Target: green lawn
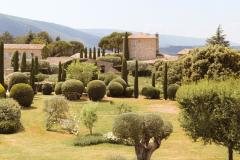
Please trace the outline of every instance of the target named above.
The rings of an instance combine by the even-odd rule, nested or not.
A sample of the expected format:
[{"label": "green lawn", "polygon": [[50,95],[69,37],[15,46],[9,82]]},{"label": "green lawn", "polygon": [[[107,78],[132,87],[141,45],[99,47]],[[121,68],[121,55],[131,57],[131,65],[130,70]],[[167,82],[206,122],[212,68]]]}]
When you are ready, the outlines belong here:
[{"label": "green lawn", "polygon": [[[0,135],[0,160],[105,160],[110,156],[116,154],[122,155],[129,160],[133,160],[135,156],[133,147],[124,146],[122,145],[104,144],[87,147],[77,147],[73,146],[73,142],[76,137],[72,135],[53,132],[47,132],[45,129],[44,122],[45,116],[43,110],[44,104],[44,100],[51,96],[36,95],[32,109],[22,110],[22,123],[25,129],[25,131],[9,135]],[[227,156],[227,152],[226,148],[220,146],[212,145],[204,146],[201,142],[195,143],[185,135],[184,131],[180,128],[178,120],[178,113],[179,111],[175,102],[160,100],[147,100],[142,98],[138,99],[127,99],[119,98],[113,99],[109,98],[104,100],[98,108],[98,113],[99,119],[94,130],[95,133],[105,133],[111,131],[113,120],[117,113],[116,109],[110,105],[110,100],[117,104],[120,103],[127,103],[133,106],[133,110],[140,113],[157,112],[173,123],[174,131],[167,141],[164,140],[159,150],[155,152],[152,158],[154,160],[225,160]],[[70,102],[71,110],[80,111],[84,103],[92,103],[86,100],[82,100],[78,102]],[[88,130],[81,123],[81,130],[80,128],[81,135],[88,134]],[[240,155],[235,153],[235,160],[240,159]]]}]

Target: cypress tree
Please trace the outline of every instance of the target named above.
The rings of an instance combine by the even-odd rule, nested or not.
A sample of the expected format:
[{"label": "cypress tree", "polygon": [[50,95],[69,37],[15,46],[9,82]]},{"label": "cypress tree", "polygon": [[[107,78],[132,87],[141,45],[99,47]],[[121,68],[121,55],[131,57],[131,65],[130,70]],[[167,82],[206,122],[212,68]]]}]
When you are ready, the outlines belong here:
[{"label": "cypress tree", "polygon": [[35,92],[35,67],[34,58],[32,57],[31,67],[30,80],[30,84]]},{"label": "cypress tree", "polygon": [[63,81],[63,83],[66,79],[66,68],[64,64],[62,67],[62,76],[61,81]]},{"label": "cypress tree", "polygon": [[0,82],[2,85],[3,87],[4,85],[4,45],[3,41],[0,41]]},{"label": "cypress tree", "polygon": [[125,34],[123,46],[124,50],[124,55],[127,61],[128,59],[129,61],[129,52],[128,39],[128,33],[126,32]]},{"label": "cypress tree", "polygon": [[39,72],[39,65],[38,58],[39,57],[35,56],[35,74],[37,75]]},{"label": "cypress tree", "polygon": [[93,50],[93,59],[96,59],[96,47],[94,47]]},{"label": "cypress tree", "polygon": [[11,64],[13,68],[14,72],[18,72],[19,68],[19,52],[17,51],[15,51],[13,55],[11,60]]},{"label": "cypress tree", "polygon": [[105,49],[102,49],[102,57],[106,56],[105,55]]},{"label": "cypress tree", "polygon": [[126,59],[123,54],[122,64],[121,71],[121,77],[124,81],[125,80],[126,83],[128,83],[128,76],[127,63]]},{"label": "cypress tree", "polygon": [[138,62],[137,60],[136,60],[135,64],[136,62],[135,67],[135,72],[134,85],[134,97],[137,98],[138,98],[139,94],[138,78]]},{"label": "cypress tree", "polygon": [[101,52],[100,48],[98,48],[97,55],[97,57],[100,57],[101,56]]},{"label": "cypress tree", "polygon": [[168,83],[168,66],[166,62],[164,65],[164,73],[163,86],[163,90],[164,98],[166,101],[168,97],[167,93]]},{"label": "cypress tree", "polygon": [[153,71],[152,76],[152,86],[155,87],[155,73]]},{"label": "cypress tree", "polygon": [[89,48],[89,59],[92,59],[92,50],[93,49]]},{"label": "cypress tree", "polygon": [[25,51],[22,55],[21,66],[21,72],[26,72],[26,55]]},{"label": "cypress tree", "polygon": [[62,65],[60,60],[59,62],[58,75],[58,82],[61,82],[62,80]]},{"label": "cypress tree", "polygon": [[86,49],[85,47],[84,52],[84,57],[87,58],[88,58],[87,54],[88,55],[87,47]]}]

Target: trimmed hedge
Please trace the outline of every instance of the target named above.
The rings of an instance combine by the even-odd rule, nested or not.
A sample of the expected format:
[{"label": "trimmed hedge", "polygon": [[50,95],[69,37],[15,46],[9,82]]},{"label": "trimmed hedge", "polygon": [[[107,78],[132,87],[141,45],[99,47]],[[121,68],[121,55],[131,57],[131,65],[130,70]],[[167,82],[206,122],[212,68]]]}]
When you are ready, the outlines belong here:
[{"label": "trimmed hedge", "polygon": [[42,85],[42,94],[45,95],[51,95],[52,91],[53,91],[53,87],[52,84],[46,83]]},{"label": "trimmed hedge", "polygon": [[105,83],[99,80],[95,80],[90,82],[89,82],[87,86],[87,92],[90,99],[90,100],[95,101],[99,101],[105,96],[106,92],[106,85],[104,84]]},{"label": "trimmed hedge", "polygon": [[81,81],[73,79],[72,79],[65,81],[62,85],[62,94],[69,100],[76,100],[80,99],[81,96],[84,90],[84,85]]},{"label": "trimmed hedge", "polygon": [[142,95],[146,97],[146,98],[155,99],[159,99],[160,97],[160,90],[154,87],[150,86],[145,86],[147,87],[143,87],[142,91]]},{"label": "trimmed hedge", "polygon": [[173,84],[169,85],[167,90],[168,98],[172,100],[175,100],[177,91],[178,90],[180,86],[177,84]]},{"label": "trimmed hedge", "polygon": [[6,91],[4,87],[0,84],[0,97],[6,97]]},{"label": "trimmed hedge", "polygon": [[11,97],[17,101],[22,107],[30,107],[33,101],[34,96],[34,92],[31,86],[27,84],[21,83],[17,84],[15,84],[10,91],[10,97]]},{"label": "trimmed hedge", "polygon": [[133,96],[134,88],[132,87],[127,87],[124,92],[124,96],[128,98],[132,97]]},{"label": "trimmed hedge", "polygon": [[124,92],[124,88],[123,87],[120,83],[116,82],[111,82],[108,86],[108,94],[107,95],[111,97],[121,97],[122,96]]},{"label": "trimmed hedge", "polygon": [[94,145],[105,143],[107,143],[107,139],[101,135],[99,134],[96,134],[92,135],[88,135],[80,137],[76,139],[76,142],[74,142],[74,146],[82,146],[80,147]]},{"label": "trimmed hedge", "polygon": [[127,85],[127,83],[125,82],[126,81],[121,78],[117,78],[115,79],[114,79],[110,82],[117,82],[121,84],[123,86],[124,90],[126,89]]},{"label": "trimmed hedge", "polygon": [[20,83],[24,83],[27,84],[29,83],[29,79],[27,75],[23,73],[19,72],[15,72],[11,74],[10,77],[8,88],[8,90],[12,90],[10,89],[14,86],[13,85]]},{"label": "trimmed hedge", "polygon": [[20,119],[21,117],[21,112],[20,108],[21,108],[17,102],[11,99],[0,99],[0,133],[3,134],[8,134],[17,132],[20,129],[21,125]]},{"label": "trimmed hedge", "polygon": [[56,95],[58,95],[62,94],[62,88],[61,90],[63,82],[58,82],[55,87],[54,91]]}]

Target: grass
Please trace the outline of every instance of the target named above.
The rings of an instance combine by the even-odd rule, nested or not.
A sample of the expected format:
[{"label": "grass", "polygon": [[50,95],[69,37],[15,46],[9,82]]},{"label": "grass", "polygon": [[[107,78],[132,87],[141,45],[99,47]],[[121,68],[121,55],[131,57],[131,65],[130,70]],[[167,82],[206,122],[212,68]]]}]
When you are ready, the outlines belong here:
[{"label": "grass", "polygon": [[[43,111],[44,104],[44,100],[50,96],[37,95],[34,100],[33,108],[22,111],[22,123],[25,130],[16,134],[4,135],[0,135],[0,160],[78,160],[103,160],[115,154],[124,156],[128,160],[133,160],[135,157],[134,148],[130,146],[117,145],[111,144],[101,144],[92,146],[80,147],[76,147],[73,145],[76,137],[72,135],[46,131],[45,126],[45,115]],[[223,147],[214,145],[204,145],[200,142],[193,142],[190,138],[186,136],[179,124],[178,119],[178,109],[175,102],[160,100],[149,100],[142,98],[138,99],[108,98],[101,102],[98,108],[98,120],[92,132],[104,134],[107,132],[111,131],[113,121],[117,113],[115,106],[121,103],[126,103],[133,106],[133,111],[141,113],[158,112],[165,118],[171,121],[174,127],[174,131],[168,140],[162,142],[161,147],[153,155],[152,160],[225,160],[227,156],[227,149]],[[83,105],[90,102],[86,100],[81,100],[77,102],[70,102],[71,109],[77,112],[80,112]],[[81,136],[87,135],[90,132],[81,123],[80,132]],[[240,155],[235,152],[235,160],[240,159]],[[110,101],[114,102],[115,105],[110,105]]]}]

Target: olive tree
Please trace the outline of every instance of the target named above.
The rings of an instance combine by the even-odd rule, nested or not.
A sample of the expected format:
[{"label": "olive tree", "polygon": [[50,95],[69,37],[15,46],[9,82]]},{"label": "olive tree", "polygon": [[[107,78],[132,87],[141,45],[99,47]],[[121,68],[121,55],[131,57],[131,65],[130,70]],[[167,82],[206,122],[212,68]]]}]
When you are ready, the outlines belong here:
[{"label": "olive tree", "polygon": [[229,155],[229,160],[233,160],[233,150],[240,151],[240,133],[239,135],[240,127],[240,85],[239,87],[240,80],[228,80],[220,82],[214,81],[209,81],[205,80],[196,84],[192,84],[180,87],[177,93],[177,100],[180,105],[181,111],[181,126],[185,129],[186,133],[196,141],[200,139],[204,141],[204,144],[212,143],[213,142],[220,145],[227,146]]},{"label": "olive tree", "polygon": [[169,136],[172,132],[172,124],[169,122],[163,120],[160,115],[154,114],[150,114],[140,115],[133,113],[126,113],[118,116],[115,120],[113,126],[113,134],[119,138],[124,139],[131,140],[133,143],[135,147],[135,151],[137,158],[137,160],[150,160],[151,157],[154,151],[158,149],[160,147],[162,140],[168,138]]},{"label": "olive tree", "polygon": [[87,105],[82,109],[82,120],[85,126],[89,129],[90,135],[92,135],[92,130],[94,126],[95,121],[96,122],[98,118],[96,112],[96,110],[97,112],[96,107]]}]

